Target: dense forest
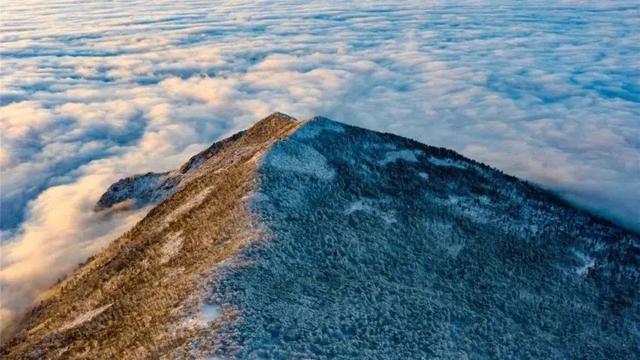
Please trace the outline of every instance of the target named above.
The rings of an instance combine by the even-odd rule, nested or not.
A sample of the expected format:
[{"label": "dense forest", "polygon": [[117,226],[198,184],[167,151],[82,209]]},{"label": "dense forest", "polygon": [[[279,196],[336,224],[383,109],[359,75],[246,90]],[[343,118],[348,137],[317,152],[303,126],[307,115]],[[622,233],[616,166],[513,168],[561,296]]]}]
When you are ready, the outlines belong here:
[{"label": "dense forest", "polygon": [[401,137],[345,126],[319,117],[304,126],[289,139],[275,144],[260,169],[260,186],[251,207],[270,232],[270,241],[259,242],[244,251],[241,257],[219,270],[209,302],[238,310],[243,316],[225,329],[229,347],[220,342],[219,354],[234,352],[241,357],[400,358],[483,358],[592,359],[637,357],[640,346],[640,256],[638,237],[571,206],[549,192],[444,149],[426,146]]}]

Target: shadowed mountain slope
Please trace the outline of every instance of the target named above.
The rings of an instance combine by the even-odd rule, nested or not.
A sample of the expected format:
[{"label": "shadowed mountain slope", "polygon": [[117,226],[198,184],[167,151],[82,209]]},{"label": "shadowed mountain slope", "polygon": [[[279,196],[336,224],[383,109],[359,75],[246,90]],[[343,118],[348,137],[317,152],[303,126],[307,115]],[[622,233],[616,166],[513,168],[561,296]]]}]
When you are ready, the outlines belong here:
[{"label": "shadowed mountain slope", "polygon": [[50,295],[17,325],[17,335],[1,350],[7,358],[70,358],[82,355],[91,358],[363,358],[580,358],[584,359],[637,358],[640,345],[640,249],[638,236],[572,207],[550,193],[447,150],[427,146],[405,138],[352,127],[320,117],[301,123],[279,113],[258,122],[255,126],[196,155],[178,171],[155,175],[152,185],[145,185],[149,174],[110,188],[101,209],[123,201],[160,202],[140,223],[50,291]]}]

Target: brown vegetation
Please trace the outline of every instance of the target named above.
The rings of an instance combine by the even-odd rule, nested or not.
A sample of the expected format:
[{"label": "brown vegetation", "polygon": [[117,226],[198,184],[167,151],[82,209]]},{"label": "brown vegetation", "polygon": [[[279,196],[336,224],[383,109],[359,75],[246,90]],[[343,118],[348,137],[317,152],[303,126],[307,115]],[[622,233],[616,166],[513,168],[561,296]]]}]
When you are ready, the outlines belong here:
[{"label": "brown vegetation", "polygon": [[298,127],[299,123],[285,115],[276,113],[262,120],[235,139],[226,142],[181,184],[181,190],[155,208],[133,228],[50,290],[42,301],[13,326],[14,337],[7,340],[0,349],[0,355],[7,359],[86,358],[97,359],[180,358],[187,354],[190,339],[196,335],[198,328],[185,323],[201,303],[203,295],[202,285],[216,264],[234,255],[259,233],[246,208],[247,195],[257,186],[255,172],[262,155],[278,139],[285,137]]}]

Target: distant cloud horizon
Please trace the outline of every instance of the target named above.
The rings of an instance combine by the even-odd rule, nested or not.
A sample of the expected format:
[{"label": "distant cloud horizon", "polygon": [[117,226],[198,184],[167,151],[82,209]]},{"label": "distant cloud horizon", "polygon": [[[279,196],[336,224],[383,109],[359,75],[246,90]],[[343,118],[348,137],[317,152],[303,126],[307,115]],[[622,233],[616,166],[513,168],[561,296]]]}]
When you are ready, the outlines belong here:
[{"label": "distant cloud horizon", "polygon": [[0,213],[0,321],[29,306],[39,292],[134,223],[144,212],[105,219],[91,213],[91,206],[110,183],[131,174],[172,169],[215,140],[245,128],[261,117],[278,110],[299,118],[321,115],[346,123],[405,136],[430,145],[445,147],[561,194],[576,205],[640,232],[640,68],[636,54],[640,53],[640,4],[628,1],[509,1],[399,2],[344,4],[233,1],[214,5],[205,1],[125,1],[31,1],[5,1],[0,21]]}]

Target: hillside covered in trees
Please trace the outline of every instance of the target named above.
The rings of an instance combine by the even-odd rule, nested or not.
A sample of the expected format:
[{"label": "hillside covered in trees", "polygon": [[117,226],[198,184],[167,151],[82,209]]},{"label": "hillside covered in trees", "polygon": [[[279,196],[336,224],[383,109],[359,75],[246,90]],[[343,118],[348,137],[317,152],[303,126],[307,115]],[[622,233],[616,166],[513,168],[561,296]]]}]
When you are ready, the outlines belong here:
[{"label": "hillside covered in trees", "polygon": [[640,242],[639,236],[576,208],[551,193],[455,153],[397,136],[353,127],[320,117],[300,122],[282,114],[273,114],[250,128],[201,152],[176,171],[128,178],[112,186],[95,210],[102,211],[122,202],[159,203],[140,223],[49,291],[48,296],[12,328],[15,336],[4,342],[0,352],[5,358],[160,358],[410,358],[520,358],[571,359],[637,358],[640,347]]}]

